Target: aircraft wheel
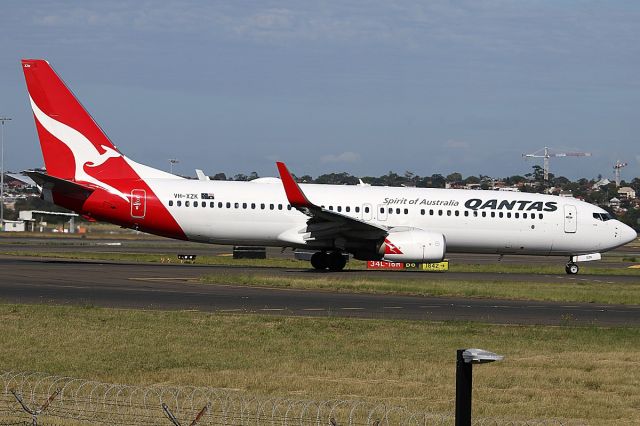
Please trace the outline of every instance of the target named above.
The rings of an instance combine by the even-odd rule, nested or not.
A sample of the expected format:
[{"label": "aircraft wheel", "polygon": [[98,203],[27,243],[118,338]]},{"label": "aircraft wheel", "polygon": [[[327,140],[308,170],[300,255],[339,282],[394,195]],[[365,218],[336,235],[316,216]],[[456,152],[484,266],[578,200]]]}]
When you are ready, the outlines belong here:
[{"label": "aircraft wheel", "polygon": [[326,270],[329,266],[329,255],[325,252],[317,252],[312,255],[310,260],[312,267],[317,270]]},{"label": "aircraft wheel", "polygon": [[565,268],[566,273],[570,275],[574,275],[578,273],[579,272],[579,268],[577,264],[573,263],[568,263]]},{"label": "aircraft wheel", "polygon": [[328,255],[329,262],[328,263],[328,267],[330,271],[339,271],[343,270],[346,265],[346,260],[342,253],[338,251],[335,251]]}]

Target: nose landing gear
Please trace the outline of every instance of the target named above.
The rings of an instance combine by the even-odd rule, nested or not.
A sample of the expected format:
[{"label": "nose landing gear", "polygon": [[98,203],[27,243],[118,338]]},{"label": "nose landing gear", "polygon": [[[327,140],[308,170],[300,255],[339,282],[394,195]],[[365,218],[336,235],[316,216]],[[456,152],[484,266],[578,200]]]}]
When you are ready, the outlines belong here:
[{"label": "nose landing gear", "polygon": [[574,275],[578,273],[579,272],[579,268],[577,264],[571,261],[570,262],[566,264],[565,269],[566,273],[570,275]]}]

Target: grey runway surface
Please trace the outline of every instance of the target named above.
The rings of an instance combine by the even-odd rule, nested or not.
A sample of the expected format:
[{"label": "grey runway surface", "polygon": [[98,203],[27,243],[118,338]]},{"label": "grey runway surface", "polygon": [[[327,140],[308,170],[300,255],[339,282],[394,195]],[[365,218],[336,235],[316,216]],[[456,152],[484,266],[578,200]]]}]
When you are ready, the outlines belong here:
[{"label": "grey runway surface", "polygon": [[[353,294],[324,291],[290,290],[202,284],[195,281],[200,275],[244,273],[281,275],[286,276],[308,275],[323,276],[315,272],[277,268],[244,268],[220,266],[106,263],[34,259],[0,256],[0,301],[16,303],[41,303],[102,306],[107,307],[249,313],[291,315],[430,320],[476,321],[505,324],[589,324],[607,326],[640,326],[640,305],[609,305],[574,303],[560,303],[467,298]],[[427,275],[415,272],[426,279],[462,279],[483,281],[498,280],[533,281],[529,274],[488,274],[466,273]],[[536,277],[535,281],[550,281],[563,285],[571,279],[596,280],[603,282],[624,282],[638,277],[602,276],[583,276],[573,277],[546,275]],[[364,271],[342,273],[351,276],[359,274],[399,274],[395,272]]]}]

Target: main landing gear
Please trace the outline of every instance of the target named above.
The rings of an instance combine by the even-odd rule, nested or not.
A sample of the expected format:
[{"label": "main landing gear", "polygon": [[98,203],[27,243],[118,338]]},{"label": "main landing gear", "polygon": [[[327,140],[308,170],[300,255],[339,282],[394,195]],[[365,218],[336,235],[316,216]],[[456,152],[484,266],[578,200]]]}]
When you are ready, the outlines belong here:
[{"label": "main landing gear", "polygon": [[346,265],[346,259],[341,252],[337,251],[333,251],[331,252],[317,252],[313,254],[310,260],[311,264],[316,270],[320,270],[339,271],[343,270]]},{"label": "main landing gear", "polygon": [[579,272],[579,268],[577,264],[571,261],[570,261],[566,264],[565,269],[566,273],[570,275],[574,275],[578,273]]}]

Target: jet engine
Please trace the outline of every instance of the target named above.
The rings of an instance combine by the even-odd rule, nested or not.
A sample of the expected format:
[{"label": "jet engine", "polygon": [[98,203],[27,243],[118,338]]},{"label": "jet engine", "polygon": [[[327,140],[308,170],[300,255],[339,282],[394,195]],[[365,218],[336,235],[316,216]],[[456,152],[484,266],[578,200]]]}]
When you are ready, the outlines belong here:
[{"label": "jet engine", "polygon": [[446,252],[446,243],[444,235],[440,233],[426,231],[414,228],[412,229],[388,233],[389,234],[379,248],[379,252],[383,257],[384,260],[396,262],[438,262],[443,260]]}]

